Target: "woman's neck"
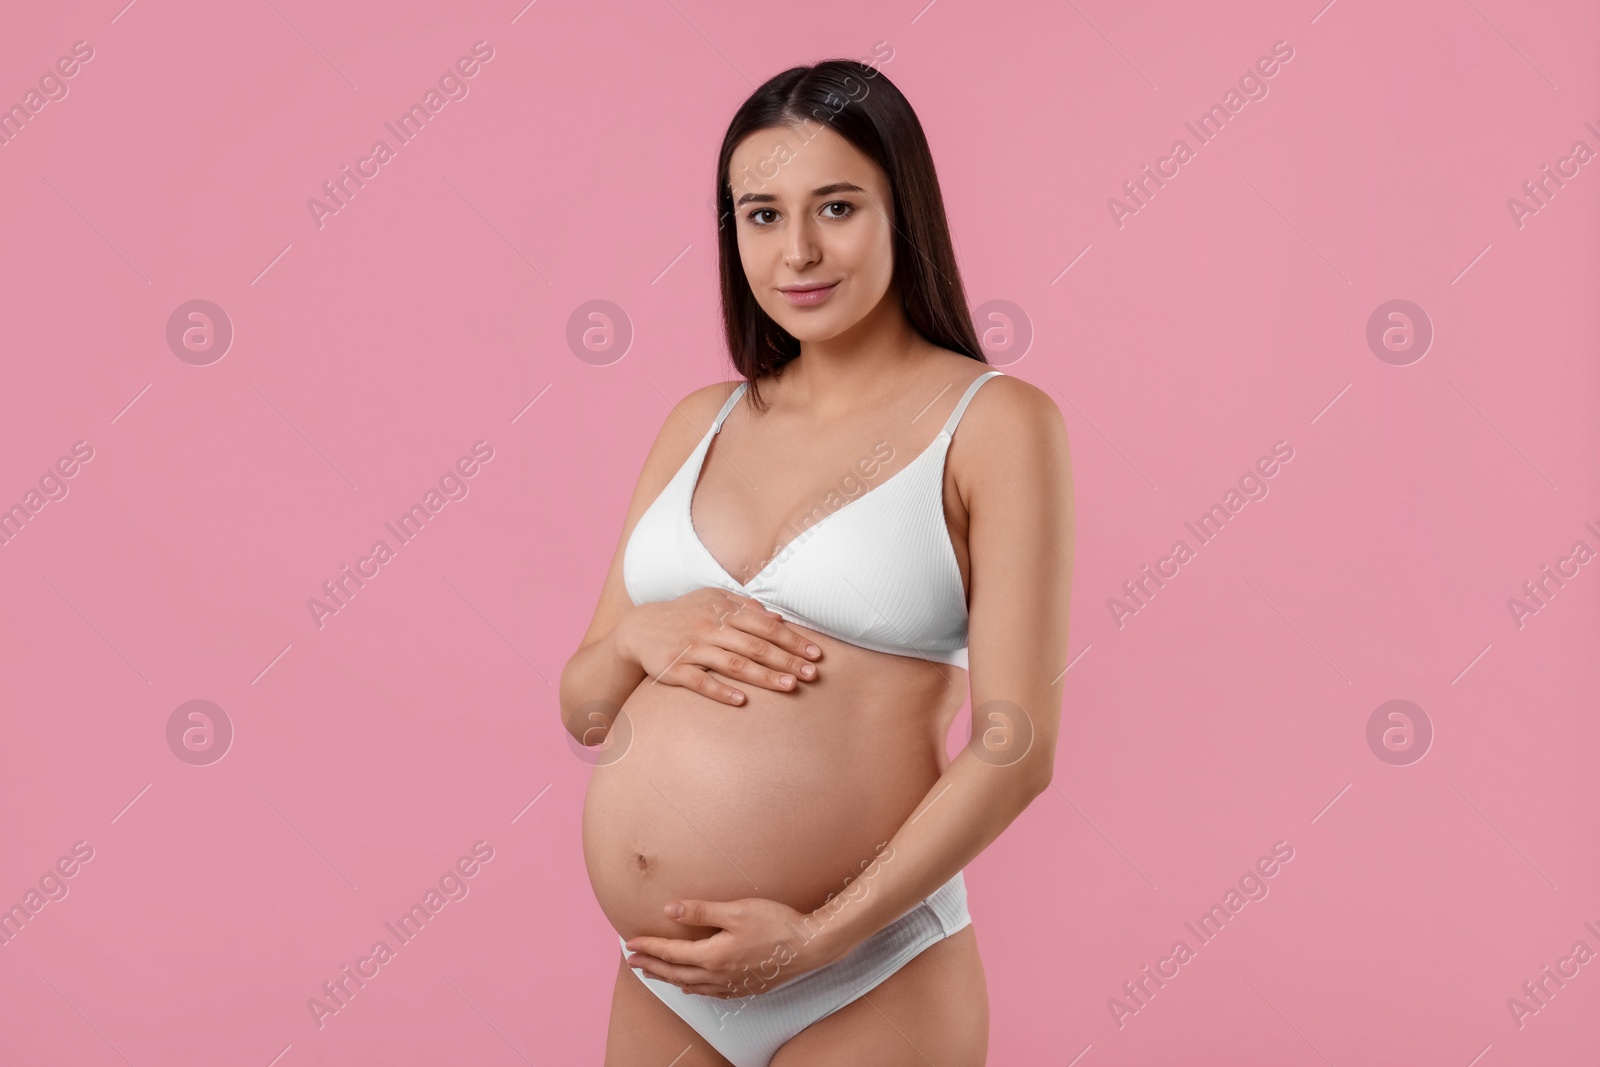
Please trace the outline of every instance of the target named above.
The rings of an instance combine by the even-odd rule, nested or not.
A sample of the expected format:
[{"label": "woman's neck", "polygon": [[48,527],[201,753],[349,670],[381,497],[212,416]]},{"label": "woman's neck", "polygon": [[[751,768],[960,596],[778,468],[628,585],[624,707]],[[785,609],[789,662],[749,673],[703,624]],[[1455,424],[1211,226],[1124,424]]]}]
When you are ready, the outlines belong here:
[{"label": "woman's neck", "polygon": [[894,391],[928,355],[929,343],[916,332],[896,303],[893,308],[897,320],[871,327],[865,319],[849,332],[823,341],[801,343],[801,354],[783,367],[780,390],[785,405],[811,413],[824,421],[859,409],[866,403],[878,402]]}]

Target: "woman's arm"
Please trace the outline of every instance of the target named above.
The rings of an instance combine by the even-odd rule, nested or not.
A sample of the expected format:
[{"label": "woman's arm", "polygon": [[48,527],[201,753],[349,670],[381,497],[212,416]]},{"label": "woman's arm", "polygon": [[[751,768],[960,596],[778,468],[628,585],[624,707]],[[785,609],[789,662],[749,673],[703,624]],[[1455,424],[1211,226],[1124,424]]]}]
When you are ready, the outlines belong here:
[{"label": "woman's arm", "polygon": [[[711,674],[713,669],[732,681],[784,692],[817,676],[803,634],[752,599],[717,588],[696,589],[672,601],[636,607],[624,587],[623,564],[627,544],[638,521],[697,446],[734,385],[720,382],[691,393],[667,418],[641,470],[593,618],[579,646],[562,670],[558,700],[563,727],[583,745],[601,745],[623,704],[646,677],[654,673],[656,682],[687,687],[713,700],[738,707],[746,694]],[[787,674],[795,680],[787,687],[779,681]]]},{"label": "woman's arm", "polygon": [[1059,408],[1047,393],[1014,377],[989,382],[1001,402],[972,405],[962,423],[968,448],[951,460],[968,501],[970,578],[969,677],[973,715],[972,738],[889,843],[845,891],[809,914],[823,955],[836,959],[933,893],[990,844],[1051,782],[1064,684],[1074,528],[1073,490],[1066,430]]},{"label": "woman's arm", "polygon": [[646,676],[644,669],[626,656],[616,643],[617,625],[633,606],[623,581],[623,559],[629,538],[640,517],[665,487],[714,416],[728,387],[720,384],[701,388],[690,394],[667,416],[642,466],[593,617],[579,646],[563,668],[559,686],[559,705],[563,725],[581,744],[598,745],[621,705]]}]

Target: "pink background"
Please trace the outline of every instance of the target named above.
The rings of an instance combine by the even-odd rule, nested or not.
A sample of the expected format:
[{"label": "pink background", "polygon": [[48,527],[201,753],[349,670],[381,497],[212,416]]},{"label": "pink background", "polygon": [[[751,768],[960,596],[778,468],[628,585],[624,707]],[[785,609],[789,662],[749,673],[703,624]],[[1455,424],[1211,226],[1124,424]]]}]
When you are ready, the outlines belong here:
[{"label": "pink background", "polygon": [[[1599,150],[1594,4],[1463,3],[958,4],[505,3],[111,2],[16,5],[0,34],[0,105],[18,101],[80,39],[95,53],[0,154],[0,506],[17,504],[80,439],[94,455],[0,552],[1,904],[17,903],[78,840],[94,854],[0,953],[0,1061],[9,1064],[598,1064],[618,951],[582,868],[578,819],[589,768],[563,740],[554,685],[588,622],[642,458],[673,401],[732,373],[718,334],[710,183],[718,142],[737,103],[774,72],[828,57],[873,57],[916,106],[934,149],[972,307],[1007,300],[1010,319],[981,317],[998,365],[1057,396],[1072,437],[1079,523],[1066,697],[1054,784],[966,873],[992,1004],[991,1064],[1589,1064],[1600,1041],[1600,962],[1590,962],[1519,1029],[1506,1003],[1581,940],[1600,952],[1596,699],[1600,562],[1590,562],[1520,628],[1507,601],[1580,541],[1597,550],[1596,160],[1519,226],[1506,203],[1580,141]],[[478,840],[494,850],[455,901],[319,1030],[306,1004]],[[480,439],[494,450],[457,499],[320,628],[306,605]],[[307,205],[480,39],[494,50],[456,99],[319,228]],[[1295,450],[1253,503],[1120,627],[1108,605],[1279,440]],[[223,760],[191,766],[166,739],[175,708],[199,698],[222,708],[235,733]],[[1425,356],[1396,366],[1367,345],[1368,318],[1396,298],[1418,304],[1435,332]],[[1424,759],[1397,766],[1368,746],[1368,719],[1395,698],[1419,705],[1434,733]],[[177,358],[167,320],[196,298],[218,304],[235,330],[227,353],[204,367]],[[1215,940],[1203,946],[1185,930],[1280,840],[1295,854]],[[1186,128],[1280,40],[1295,50],[1215,141],[1201,146]],[[1120,228],[1106,204],[1181,137],[1196,155]],[[1107,1002],[1183,937],[1196,956],[1119,1028]],[[594,299],[618,305],[632,340],[581,359],[568,325]]]}]

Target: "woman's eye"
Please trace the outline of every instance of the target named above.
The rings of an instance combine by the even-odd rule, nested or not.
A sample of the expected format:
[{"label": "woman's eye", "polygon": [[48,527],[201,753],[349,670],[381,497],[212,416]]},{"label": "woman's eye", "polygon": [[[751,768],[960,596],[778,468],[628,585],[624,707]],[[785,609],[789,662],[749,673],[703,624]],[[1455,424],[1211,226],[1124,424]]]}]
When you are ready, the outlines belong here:
[{"label": "woman's eye", "polygon": [[[843,209],[843,213],[829,213],[824,215],[825,218],[836,220],[847,218],[854,209],[852,203],[841,201],[833,201],[824,205],[822,210],[826,213],[835,208]],[[759,227],[765,227],[772,223],[763,220],[760,216],[777,214],[773,209],[758,208],[751,211],[746,217],[748,221]]]}]

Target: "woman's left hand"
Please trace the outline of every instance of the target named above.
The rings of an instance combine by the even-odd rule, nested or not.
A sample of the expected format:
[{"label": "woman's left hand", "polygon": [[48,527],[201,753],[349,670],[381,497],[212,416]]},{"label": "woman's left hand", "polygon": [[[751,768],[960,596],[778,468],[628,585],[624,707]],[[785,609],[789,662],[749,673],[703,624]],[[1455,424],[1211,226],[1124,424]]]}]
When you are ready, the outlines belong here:
[{"label": "woman's left hand", "polygon": [[[718,933],[694,941],[651,936],[635,937],[627,941],[629,967],[640,967],[646,976],[677,984],[689,993],[731,999],[765,991],[773,985],[824,966],[841,955],[818,927],[817,918],[778,902],[760,898],[745,898],[727,902],[681,899],[666,906],[667,917],[687,926],[718,927]],[[683,907],[680,913],[673,915],[675,906]]]}]

